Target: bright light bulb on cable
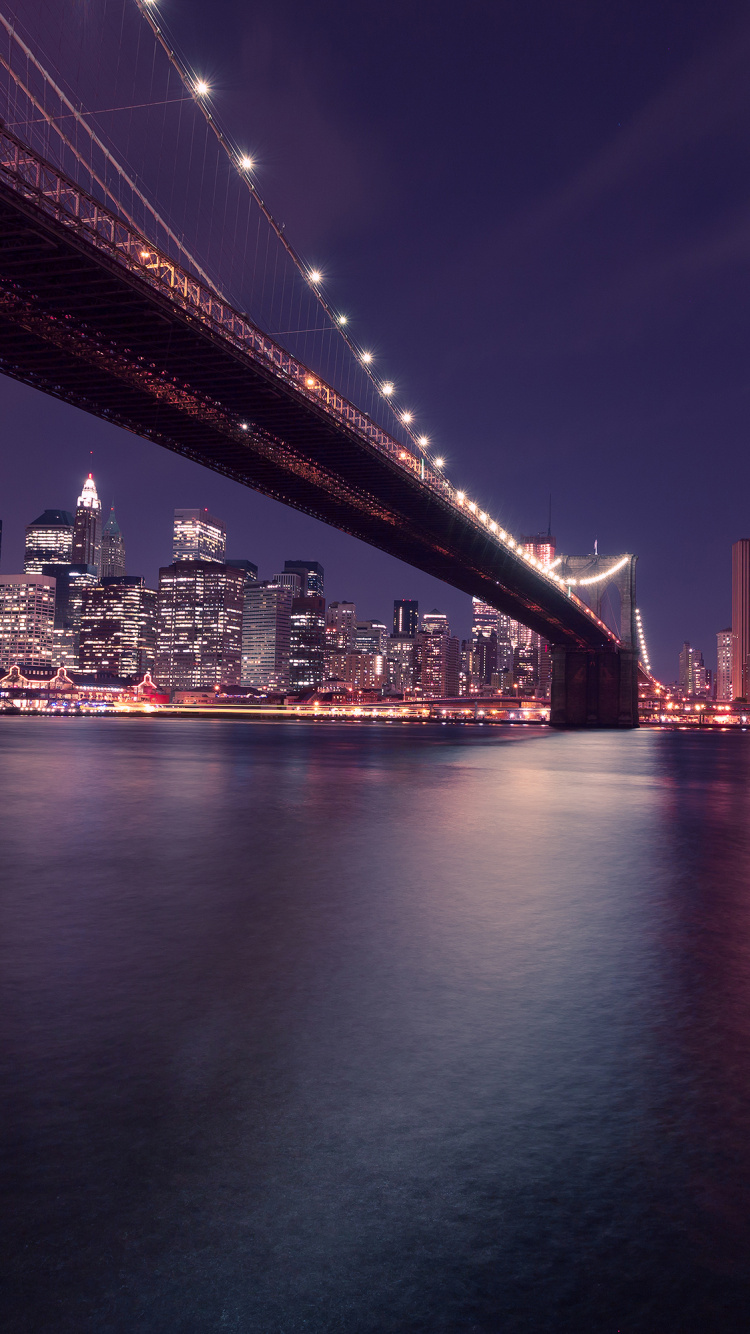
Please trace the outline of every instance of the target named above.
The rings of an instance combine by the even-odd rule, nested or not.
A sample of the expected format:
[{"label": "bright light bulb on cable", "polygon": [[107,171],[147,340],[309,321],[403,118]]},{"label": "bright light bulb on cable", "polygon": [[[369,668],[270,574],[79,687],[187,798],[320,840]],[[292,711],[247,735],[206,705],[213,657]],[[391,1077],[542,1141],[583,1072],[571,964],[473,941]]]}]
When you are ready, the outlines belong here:
[{"label": "bright light bulb on cable", "polygon": [[322,280],[322,273],[318,270],[312,270],[309,275],[310,281],[314,284],[319,284]]},{"label": "bright light bulb on cable", "polygon": [[390,382],[386,382],[382,387],[382,392],[385,396],[389,396],[393,394],[395,386]]},{"label": "bright light bulb on cable", "polygon": [[422,435],[418,437],[418,443],[423,447],[427,447],[429,444],[429,439],[426,435]]},{"label": "bright light bulb on cable", "polygon": [[366,351],[361,354],[361,359],[363,363],[368,364],[372,362],[373,358],[372,353]]},{"label": "bright light bulb on cable", "polygon": [[348,316],[341,314],[337,316],[337,322],[342,326],[348,324]]},{"label": "bright light bulb on cable", "polygon": [[248,156],[243,156],[240,160],[240,167],[244,170],[248,171],[252,170],[254,166],[254,162],[252,158]]},{"label": "bright light bulb on cable", "polygon": [[406,411],[402,415],[402,420],[405,424],[409,424],[413,419],[413,413]]},{"label": "bright light bulb on cable", "polygon": [[195,92],[200,96],[206,96],[209,92],[209,86],[207,82],[203,80],[197,80],[195,84]]}]

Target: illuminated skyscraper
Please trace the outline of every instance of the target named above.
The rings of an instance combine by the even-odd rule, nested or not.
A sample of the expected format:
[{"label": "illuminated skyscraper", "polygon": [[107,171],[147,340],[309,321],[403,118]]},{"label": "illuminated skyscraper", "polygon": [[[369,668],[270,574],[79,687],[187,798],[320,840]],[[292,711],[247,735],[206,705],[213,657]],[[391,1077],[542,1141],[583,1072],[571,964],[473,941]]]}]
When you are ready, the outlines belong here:
[{"label": "illuminated skyscraper", "polygon": [[193,509],[179,508],[174,510],[173,545],[173,561],[223,562],[226,548],[226,530],[223,522],[209,513],[208,509]]},{"label": "illuminated skyscraper", "polygon": [[301,578],[301,595],[305,596],[312,595],[322,597],[324,593],[324,568],[319,562],[302,560],[287,560],[284,564],[284,573],[298,573]]},{"label": "illuminated skyscraper", "polygon": [[216,685],[231,686],[240,682],[245,574],[242,570],[211,561],[178,561],[161,569],[157,605],[157,647],[154,675],[158,682],[173,689],[211,688]]},{"label": "illuminated skyscraper", "polygon": [[415,600],[398,599],[394,601],[393,628],[393,634],[397,636],[407,636],[413,639],[419,631],[419,603]]},{"label": "illuminated skyscraper", "polygon": [[62,565],[58,564],[46,565],[42,573],[56,580],[54,635],[54,663],[56,667],[63,663],[66,667],[77,668],[79,664],[79,636],[84,595],[88,590],[97,586],[99,579],[95,566],[82,563]]},{"label": "illuminated skyscraper", "polygon": [[289,688],[289,665],[291,642],[291,617],[294,593],[288,586],[263,581],[246,593],[242,645],[242,684],[263,691],[281,691]]},{"label": "illuminated skyscraper", "polygon": [[114,507],[111,507],[109,518],[104,526],[102,534],[102,578],[120,577],[126,575],[125,546],[121,531],[116,519]]},{"label": "illuminated skyscraper", "polygon": [[705,667],[702,652],[685,641],[679,656],[679,672],[678,685],[681,694],[692,696],[706,696],[710,689],[710,676]]},{"label": "illuminated skyscraper", "polygon": [[733,700],[732,683],[732,635],[731,626],[717,633],[717,662],[716,695],[717,701],[729,701]]},{"label": "illuminated skyscraper", "polygon": [[741,539],[732,545],[732,685],[733,697],[747,699],[750,692],[750,539]]},{"label": "illuminated skyscraper", "polygon": [[139,677],[153,669],[155,656],[157,592],[145,587],[143,578],[136,576],[103,577],[100,584],[83,593],[79,642],[79,666],[83,672],[106,672],[118,677]]},{"label": "illuminated skyscraper", "polygon": [[460,641],[451,635],[447,615],[435,610],[422,616],[421,628],[416,641],[417,652],[416,691],[420,698],[457,697],[459,693],[460,661]]},{"label": "illuminated skyscraper", "polygon": [[13,575],[0,575],[0,670],[6,671],[16,665],[22,669],[52,675],[53,637],[55,602],[55,579],[36,572]]},{"label": "illuminated skyscraper", "polygon": [[[348,602],[331,602],[328,607],[326,613],[326,653],[354,651],[356,634],[356,607],[354,603]],[[326,675],[330,674],[327,666]]]},{"label": "illuminated skyscraper", "polygon": [[391,634],[388,639],[387,652],[388,682],[391,694],[408,696],[414,690],[416,665],[416,637],[404,634]]},{"label": "illuminated skyscraper", "polygon": [[72,563],[93,566],[97,573],[101,574],[101,554],[102,526],[101,507],[92,473],[85,480],[81,494],[78,499],[75,518],[72,551]]},{"label": "illuminated skyscraper", "polygon": [[325,598],[313,594],[294,597],[291,607],[290,652],[289,661],[289,688],[295,692],[319,686],[324,677],[325,647]]},{"label": "illuminated skyscraper", "polygon": [[24,567],[26,573],[39,573],[45,565],[55,564],[68,565],[72,560],[74,518],[70,511],[47,509],[26,528]]}]

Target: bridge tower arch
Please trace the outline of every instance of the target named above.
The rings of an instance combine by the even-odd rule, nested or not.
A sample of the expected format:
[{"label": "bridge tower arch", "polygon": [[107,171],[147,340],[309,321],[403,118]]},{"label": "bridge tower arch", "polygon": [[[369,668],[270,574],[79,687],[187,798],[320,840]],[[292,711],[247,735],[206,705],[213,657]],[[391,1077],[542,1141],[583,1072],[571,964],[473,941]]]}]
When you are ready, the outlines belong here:
[{"label": "bridge tower arch", "polygon": [[579,649],[561,645],[552,648],[551,719],[552,726],[598,728],[633,728],[638,726],[638,634],[636,618],[636,556],[629,553],[617,557],[595,554],[562,557],[558,568],[569,589],[589,595],[595,615],[601,616],[603,595],[609,587],[615,586],[621,599],[620,651]]}]

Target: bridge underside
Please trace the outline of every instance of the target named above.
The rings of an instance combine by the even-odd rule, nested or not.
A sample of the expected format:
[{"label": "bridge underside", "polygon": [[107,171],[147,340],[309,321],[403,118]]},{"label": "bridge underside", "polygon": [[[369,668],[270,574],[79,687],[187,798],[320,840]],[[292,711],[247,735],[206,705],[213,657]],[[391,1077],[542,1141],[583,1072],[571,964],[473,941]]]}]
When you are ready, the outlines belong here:
[{"label": "bridge underside", "polygon": [[553,644],[590,652],[612,651],[614,645],[567,594],[502,545],[396,461],[318,406],[282,383],[274,372],[235,347],[199,316],[186,311],[77,232],[1,182],[0,187],[0,371],[159,444],[336,527],[492,605],[535,630]]}]

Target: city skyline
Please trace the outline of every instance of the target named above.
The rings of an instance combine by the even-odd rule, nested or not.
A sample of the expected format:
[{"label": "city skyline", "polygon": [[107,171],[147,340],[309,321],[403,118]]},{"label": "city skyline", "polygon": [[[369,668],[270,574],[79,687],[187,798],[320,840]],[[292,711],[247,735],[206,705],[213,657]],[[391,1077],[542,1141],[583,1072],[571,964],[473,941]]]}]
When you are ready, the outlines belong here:
[{"label": "city skyline", "polygon": [[[264,43],[249,40],[255,17],[230,2],[220,29],[193,0],[186,0],[183,33],[190,54],[221,72],[220,110],[238,129],[252,123],[262,187],[304,252],[319,257],[343,307],[414,404],[459,482],[482,495],[513,533],[544,527],[550,490],[559,545],[567,551],[634,551],[639,557],[640,600],[656,675],[673,677],[676,648],[686,637],[708,655],[717,629],[729,622],[726,545],[747,535],[747,461],[743,363],[735,351],[747,341],[741,275],[744,250],[732,241],[742,170],[718,171],[709,198],[693,199],[706,154],[723,165],[745,161],[738,114],[748,96],[738,75],[750,38],[746,14],[737,3],[713,12],[689,2],[676,25],[667,11],[636,4],[629,22],[593,11],[579,43],[549,4],[541,8],[561,47],[590,75],[585,82],[556,62],[549,69],[522,16],[478,10],[474,62],[487,79],[460,76],[454,97],[439,99],[432,69],[450,66],[450,46],[435,33],[427,56],[419,23],[406,11],[392,11],[383,30],[374,22],[364,62],[409,72],[392,104],[370,110],[351,77],[353,29],[343,6],[328,2],[314,19],[300,4],[262,23]],[[411,592],[394,563],[257,496],[230,492],[231,484],[209,477],[196,488],[197,469],[123,433],[5,380],[0,385],[7,467],[5,509],[25,509],[25,467],[53,476],[61,461],[77,472],[93,448],[106,514],[112,501],[136,543],[135,562],[151,581],[163,555],[136,533],[132,516],[143,513],[150,531],[173,502],[198,494],[235,529],[257,531],[274,564],[287,550],[316,549],[330,573],[358,566],[365,598],[380,584],[396,597]],[[335,172],[310,173],[316,124],[332,138]],[[300,68],[321,71],[289,86],[276,70],[281,47],[292,52]],[[723,462],[708,505],[702,472],[716,447]],[[473,331],[447,356],[440,340],[445,326]],[[448,590],[441,596],[454,620],[468,617]],[[446,160],[455,186],[446,200],[441,185]],[[421,143],[428,122],[435,150],[425,160]],[[488,50],[502,51],[499,69],[485,67]],[[378,176],[378,204],[373,212],[368,182]],[[411,585],[425,603],[441,597]],[[690,529],[700,531],[700,545],[683,540]],[[499,241],[508,263],[493,263]],[[673,212],[672,196],[688,203]],[[171,478],[167,505],[162,481]]]},{"label": "city skyline", "polygon": [[[126,575],[125,539],[112,504],[106,521],[94,474],[90,470],[83,481],[82,490],[73,511],[48,506],[25,526],[25,569],[55,573],[50,561],[61,558],[59,550],[65,523],[73,525],[68,542],[71,548],[68,560],[81,554],[84,544],[90,558],[98,560],[98,565],[80,566],[102,575]],[[207,506],[191,507],[172,508],[171,558],[176,561],[194,559],[223,560],[230,565],[240,565],[249,570],[256,585],[283,582],[290,588],[290,615],[293,597],[313,591],[323,592],[324,565],[313,557],[303,562],[286,557],[273,573],[263,574],[260,562],[250,562],[246,556],[228,555],[233,545],[224,520],[211,512]],[[731,627],[729,632],[717,630],[711,638],[704,674],[698,687],[688,690],[686,685],[693,682],[693,659],[704,669],[703,649],[685,640],[677,655],[677,671],[662,678],[665,684],[672,684],[690,694],[728,698],[726,682],[732,675],[731,669],[722,668],[725,647],[731,665],[732,653],[739,663],[742,656],[739,648],[732,650]],[[740,597],[735,590],[738,569],[745,570],[750,539],[739,539],[731,549],[732,575],[729,597],[736,618],[740,604],[747,601],[747,577],[744,573]],[[552,534],[539,533],[521,538],[525,546],[546,563],[555,558],[556,542]],[[457,634],[458,641],[468,641],[475,636],[478,601],[457,593],[459,598],[468,604],[469,624],[465,632],[461,629]],[[528,638],[529,662],[539,656],[543,643],[536,634],[522,631],[522,642]],[[396,632],[398,606],[419,605],[419,598],[399,596],[393,599],[392,629]],[[135,572],[146,589],[157,590],[165,566],[161,565],[153,584],[139,571]],[[19,571],[10,568],[6,538],[5,552],[0,547],[0,573],[11,574]],[[540,666],[544,688],[548,687],[549,667],[541,667],[541,658],[535,669],[528,668],[538,682]],[[486,669],[485,649],[482,653],[482,674],[489,683],[493,669]],[[743,644],[747,634],[747,617],[750,613],[746,609],[740,634]],[[458,591],[422,575],[429,583],[453,593]],[[494,661],[503,672],[502,654],[493,648]],[[509,660],[518,673],[517,655],[511,646]],[[509,619],[500,613],[499,642],[504,638],[502,623]],[[13,533],[18,524],[6,521],[5,534]],[[727,632],[731,636],[726,647],[721,637]],[[453,620],[453,626],[464,623],[465,616]],[[744,553],[741,567],[737,564],[740,550]],[[299,577],[283,572],[299,571]],[[748,692],[743,676],[743,695]],[[716,657],[715,666],[712,660],[712,649]],[[40,536],[30,537],[37,529]]]}]

